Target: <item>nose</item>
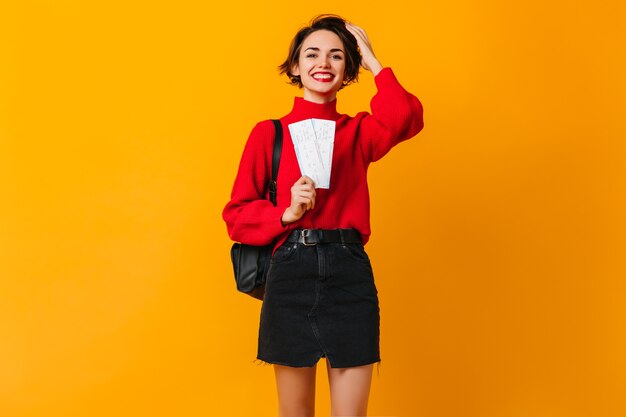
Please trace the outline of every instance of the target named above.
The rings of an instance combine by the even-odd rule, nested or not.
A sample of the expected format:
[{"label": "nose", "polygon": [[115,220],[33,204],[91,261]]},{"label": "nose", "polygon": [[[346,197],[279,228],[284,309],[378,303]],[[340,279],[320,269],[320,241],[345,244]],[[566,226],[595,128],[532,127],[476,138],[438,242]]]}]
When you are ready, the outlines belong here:
[{"label": "nose", "polygon": [[318,66],[322,68],[326,68],[330,67],[329,59],[326,57],[322,57],[319,63],[318,62]]}]

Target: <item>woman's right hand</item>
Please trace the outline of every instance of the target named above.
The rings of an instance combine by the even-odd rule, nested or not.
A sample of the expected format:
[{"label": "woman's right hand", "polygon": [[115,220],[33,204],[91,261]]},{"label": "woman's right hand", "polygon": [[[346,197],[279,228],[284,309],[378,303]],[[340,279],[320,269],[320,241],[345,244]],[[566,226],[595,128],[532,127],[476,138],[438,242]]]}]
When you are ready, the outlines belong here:
[{"label": "woman's right hand", "polygon": [[315,198],[316,196],[315,185],[312,179],[307,176],[303,176],[295,182],[291,189],[291,204],[284,212],[281,220],[284,225],[297,221],[309,210],[315,208]]}]

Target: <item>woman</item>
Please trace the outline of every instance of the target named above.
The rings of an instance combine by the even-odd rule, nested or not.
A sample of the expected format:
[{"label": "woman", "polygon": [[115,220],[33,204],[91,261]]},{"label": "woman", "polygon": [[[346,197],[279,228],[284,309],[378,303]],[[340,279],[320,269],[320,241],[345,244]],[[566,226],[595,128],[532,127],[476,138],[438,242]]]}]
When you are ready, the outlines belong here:
[{"label": "woman", "polygon": [[[399,84],[391,68],[382,66],[373,53],[368,37],[362,29],[334,15],[322,15],[300,30],[292,41],[287,60],[278,68],[290,78],[292,84],[303,89],[303,97],[295,97],[292,111],[280,119],[284,134],[282,153],[277,180],[277,205],[273,206],[267,198],[266,185],[270,176],[274,129],[271,120],[261,121],[253,128],[244,150],[230,200],[222,213],[232,240],[254,245],[275,244],[260,316],[257,360],[274,365],[281,417],[314,415],[316,364],[320,357],[326,357],[331,393],[332,415],[366,415],[373,364],[380,363],[379,342],[379,304],[371,264],[363,247],[370,235],[367,170],[370,163],[381,158],[395,145],[416,135],[423,128],[422,107],[418,99]],[[310,176],[302,175],[290,129],[297,123],[310,119],[330,121],[334,128],[329,184],[319,188]],[[353,117],[336,112],[336,95],[339,90],[358,80],[360,65],[373,73],[378,91],[371,101],[372,114],[363,111]]]}]

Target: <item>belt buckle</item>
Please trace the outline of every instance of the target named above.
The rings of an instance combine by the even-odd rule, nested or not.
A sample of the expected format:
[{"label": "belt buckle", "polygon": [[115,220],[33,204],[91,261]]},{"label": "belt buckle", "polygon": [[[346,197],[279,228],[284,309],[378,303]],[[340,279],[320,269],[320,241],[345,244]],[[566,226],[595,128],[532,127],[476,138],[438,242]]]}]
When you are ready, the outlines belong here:
[{"label": "belt buckle", "polygon": [[307,237],[309,237],[309,235],[310,229],[303,229],[302,232],[303,244],[306,246],[314,246],[318,243],[317,242],[311,243],[307,243]]}]

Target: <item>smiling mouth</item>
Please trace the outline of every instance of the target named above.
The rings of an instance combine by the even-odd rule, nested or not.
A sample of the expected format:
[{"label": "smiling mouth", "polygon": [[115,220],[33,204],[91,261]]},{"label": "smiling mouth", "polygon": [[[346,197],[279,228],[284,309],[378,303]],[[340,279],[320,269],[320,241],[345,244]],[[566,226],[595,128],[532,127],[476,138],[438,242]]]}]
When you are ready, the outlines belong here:
[{"label": "smiling mouth", "polygon": [[324,82],[331,82],[334,77],[334,75],[329,73],[316,73],[311,77],[317,81]]}]

